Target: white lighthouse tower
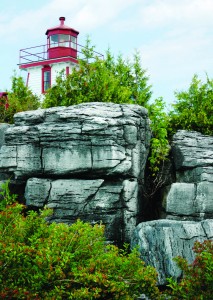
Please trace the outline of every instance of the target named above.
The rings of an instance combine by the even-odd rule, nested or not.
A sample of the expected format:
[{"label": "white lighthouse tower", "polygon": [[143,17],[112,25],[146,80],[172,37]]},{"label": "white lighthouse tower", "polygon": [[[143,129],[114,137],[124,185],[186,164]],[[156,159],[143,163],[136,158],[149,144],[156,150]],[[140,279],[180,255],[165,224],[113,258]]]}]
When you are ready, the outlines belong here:
[{"label": "white lighthouse tower", "polygon": [[39,96],[45,93],[55,82],[57,76],[61,70],[65,70],[66,74],[70,73],[72,69],[78,62],[77,58],[79,50],[81,46],[77,44],[78,31],[65,25],[65,17],[59,17],[60,23],[58,26],[46,30],[47,39],[47,43],[44,45],[32,47],[20,50],[20,55],[19,68],[23,70],[27,71],[27,86],[31,89],[33,93]]}]

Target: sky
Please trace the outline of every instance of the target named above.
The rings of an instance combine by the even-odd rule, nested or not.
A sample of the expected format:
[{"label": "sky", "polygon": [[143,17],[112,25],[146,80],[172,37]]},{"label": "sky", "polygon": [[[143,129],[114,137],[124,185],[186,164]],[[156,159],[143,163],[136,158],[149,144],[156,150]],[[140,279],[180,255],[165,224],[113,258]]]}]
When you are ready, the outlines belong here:
[{"label": "sky", "polygon": [[0,91],[9,90],[11,86],[11,77],[16,69],[17,74],[21,75],[18,65],[19,61],[19,49],[46,44],[46,30],[59,24],[59,17],[64,16],[66,19],[65,24],[79,31],[78,43],[84,45],[88,35],[97,51],[104,54],[109,47],[116,58],[120,53],[125,58],[131,58],[136,51],[140,52],[142,67],[147,70],[149,82],[152,86],[153,98],[163,97],[168,107],[175,102],[174,92],[188,89],[193,75],[197,74],[201,80],[205,81],[207,72],[209,77],[213,78],[213,0],[107,0],[38,0],[34,1],[24,0],[0,0],[0,38],[1,42],[0,53]]}]

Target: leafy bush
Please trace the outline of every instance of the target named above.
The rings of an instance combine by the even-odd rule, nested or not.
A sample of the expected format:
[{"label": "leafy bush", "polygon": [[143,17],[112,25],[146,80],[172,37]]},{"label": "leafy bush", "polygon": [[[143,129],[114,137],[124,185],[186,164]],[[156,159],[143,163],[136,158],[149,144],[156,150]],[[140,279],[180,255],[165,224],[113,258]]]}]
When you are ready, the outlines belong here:
[{"label": "leafy bush", "polygon": [[1,184],[0,191],[0,211],[2,210],[8,205],[15,203],[16,199],[17,199],[17,195],[15,194],[11,194],[9,187],[10,181],[11,180],[7,180]]},{"label": "leafy bush", "polygon": [[25,217],[23,214],[23,205],[15,203],[6,207],[0,213],[0,299],[7,299],[90,299],[137,299],[140,293],[144,293],[152,299],[157,299],[159,292],[156,286],[156,273],[155,269],[149,266],[145,267],[144,262],[140,260],[138,252],[135,250],[129,253],[126,248],[120,250],[115,246],[106,244],[104,236],[104,226],[97,224],[93,226],[78,220],[72,225],[52,223],[48,225],[46,219],[51,212],[50,210],[46,209],[39,213],[30,211]]},{"label": "leafy bush", "polygon": [[196,242],[193,249],[196,255],[195,261],[191,264],[188,264],[186,260],[180,257],[178,257],[175,259],[178,265],[183,272],[183,277],[179,283],[170,277],[168,286],[172,289],[171,294],[171,299],[178,300],[182,299],[195,300],[209,300],[213,298],[213,241],[207,240],[202,243]]},{"label": "leafy bush", "polygon": [[6,110],[4,105],[0,105],[0,122],[14,123],[13,122],[13,117],[15,113],[23,111],[27,111],[36,109],[40,106],[39,98],[31,92],[31,91],[25,84],[22,77],[20,76],[16,76],[16,73],[12,78],[12,87],[10,91],[8,91],[8,94],[9,106]]},{"label": "leafy bush", "polygon": [[179,129],[194,130],[206,134],[213,135],[213,81],[207,77],[205,84],[200,80],[197,75],[193,76],[192,81],[188,90],[187,91],[177,92],[175,94],[178,101],[173,105],[173,109],[170,114],[171,119],[171,123],[172,133],[176,132]]}]

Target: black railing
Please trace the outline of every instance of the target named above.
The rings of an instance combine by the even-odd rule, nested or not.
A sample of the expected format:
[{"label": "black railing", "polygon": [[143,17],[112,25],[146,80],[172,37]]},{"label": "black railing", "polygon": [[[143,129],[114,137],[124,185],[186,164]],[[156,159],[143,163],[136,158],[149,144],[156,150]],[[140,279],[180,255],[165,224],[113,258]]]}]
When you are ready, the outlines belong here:
[{"label": "black railing", "polygon": [[[48,56],[47,45],[39,45],[41,46],[36,46],[23,49],[20,50],[19,59],[19,65],[27,64],[41,61],[48,60],[49,60]],[[86,49],[85,47],[78,44],[76,44],[76,48],[72,48],[77,51],[77,55],[77,59],[85,59],[85,53]],[[103,59],[104,57],[103,55],[95,51],[93,51],[93,56],[91,59],[91,60],[96,58]],[[75,58],[76,60],[76,57],[74,57]]]}]

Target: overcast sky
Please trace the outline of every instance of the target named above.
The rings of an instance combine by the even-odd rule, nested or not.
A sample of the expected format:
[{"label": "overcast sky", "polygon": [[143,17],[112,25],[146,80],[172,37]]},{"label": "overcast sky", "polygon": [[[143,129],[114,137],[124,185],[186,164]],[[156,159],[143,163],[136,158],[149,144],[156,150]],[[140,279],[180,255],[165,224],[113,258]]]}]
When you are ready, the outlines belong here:
[{"label": "overcast sky", "polygon": [[205,80],[205,73],[213,78],[213,0],[107,0],[38,0],[34,1],[24,0],[0,0],[0,38],[1,42],[0,53],[0,90],[10,89],[13,70],[18,70],[19,49],[39,45],[46,43],[46,30],[59,24],[58,18],[62,16],[66,17],[65,24],[80,31],[78,42],[83,45],[87,35],[89,35],[98,52],[104,53],[109,46],[116,57],[120,52],[125,57],[131,57],[135,50],[140,51],[143,68],[147,69],[147,73],[150,77],[150,82],[153,86],[153,99],[162,96],[168,104],[175,102],[174,91],[187,89],[194,73],[198,74],[201,79]]}]

